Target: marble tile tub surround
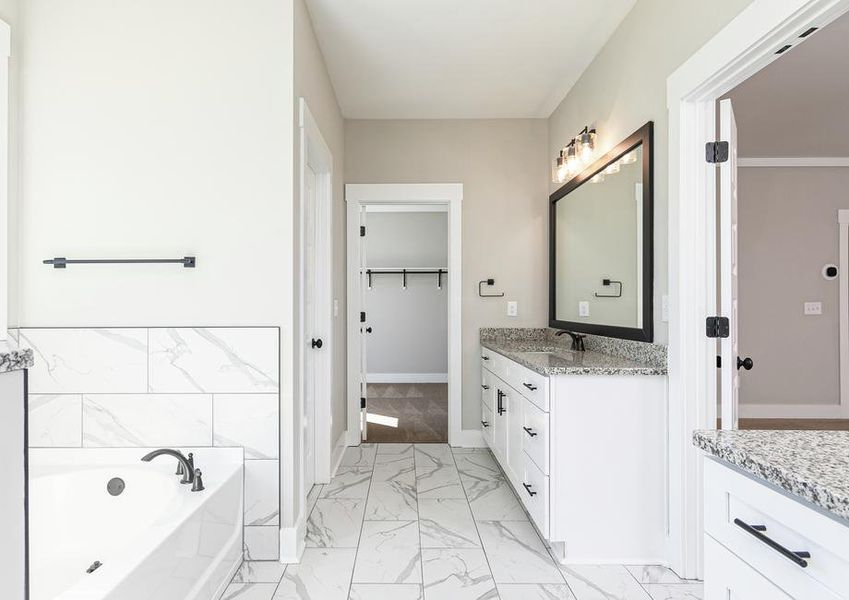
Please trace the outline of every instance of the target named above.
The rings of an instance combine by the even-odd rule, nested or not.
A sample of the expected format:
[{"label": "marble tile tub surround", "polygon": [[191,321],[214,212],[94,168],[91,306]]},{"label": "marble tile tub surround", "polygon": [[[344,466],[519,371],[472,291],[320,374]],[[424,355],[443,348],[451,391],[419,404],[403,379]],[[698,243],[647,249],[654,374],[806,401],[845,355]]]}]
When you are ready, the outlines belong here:
[{"label": "marble tile tub surround", "polygon": [[341,472],[328,486],[316,486],[310,494],[307,547],[299,564],[285,565],[272,562],[245,562],[222,598],[229,600],[543,600],[702,600],[702,584],[682,580],[667,568],[650,565],[559,565],[552,559],[488,449],[452,449],[442,444],[393,444],[367,445],[347,449],[342,462],[349,471]]},{"label": "marble tile tub surround", "polygon": [[208,328],[25,328],[18,330],[21,345],[32,349],[34,363],[29,374],[29,438],[31,447],[179,447],[192,446],[243,447],[245,451],[245,551],[252,559],[274,559],[278,558],[279,492],[279,384],[279,329],[275,327],[212,327]]},{"label": "marble tile tub surround", "polygon": [[810,431],[706,430],[694,432],[692,443],[707,453],[733,465],[755,477],[761,479],[821,508],[837,518],[849,520],[849,431]]},{"label": "marble tile tub surround", "polygon": [[557,349],[569,351],[572,339],[567,335],[555,336],[558,330],[550,328],[480,328],[480,343],[543,375],[566,374],[600,374],[665,375],[667,371],[667,346],[588,334],[585,340],[586,352],[574,356],[580,360],[566,360],[543,356],[531,357],[519,353]]}]

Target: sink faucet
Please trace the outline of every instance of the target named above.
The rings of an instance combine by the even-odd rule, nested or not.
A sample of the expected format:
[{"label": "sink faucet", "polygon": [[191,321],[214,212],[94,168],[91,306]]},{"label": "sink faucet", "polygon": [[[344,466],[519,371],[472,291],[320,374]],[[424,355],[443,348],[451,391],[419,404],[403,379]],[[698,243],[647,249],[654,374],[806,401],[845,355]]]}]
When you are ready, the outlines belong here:
[{"label": "sink faucet", "polygon": [[585,351],[585,347],[584,340],[586,336],[581,334],[577,334],[566,330],[562,330],[555,333],[555,336],[560,336],[566,334],[570,335],[572,339],[571,350],[576,351]]},{"label": "sink faucet", "polygon": [[165,455],[175,457],[179,462],[177,473],[183,476],[179,483],[185,484],[192,483],[192,492],[202,491],[204,488],[202,480],[202,472],[194,467],[192,452],[188,457],[184,456],[180,451],[171,449],[159,449],[151,452],[140,459],[144,462],[149,462],[159,456]]}]

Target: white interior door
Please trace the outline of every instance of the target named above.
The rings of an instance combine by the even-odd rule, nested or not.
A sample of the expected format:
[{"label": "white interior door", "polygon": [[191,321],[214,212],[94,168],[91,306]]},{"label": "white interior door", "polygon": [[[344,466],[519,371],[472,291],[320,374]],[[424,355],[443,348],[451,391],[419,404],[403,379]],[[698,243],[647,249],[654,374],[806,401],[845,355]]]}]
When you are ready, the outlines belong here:
[{"label": "white interior door", "polygon": [[[368,325],[367,294],[368,289],[366,272],[367,266],[367,246],[365,236],[361,234],[359,238],[360,248],[360,283],[359,287],[361,316],[360,323],[360,386],[361,408],[360,414],[361,432],[361,438],[364,442],[367,438],[367,408],[368,404],[367,381],[367,340],[366,329]],[[367,212],[364,204],[360,209],[360,232],[366,231],[366,218]]]},{"label": "white interior door", "polygon": [[730,336],[721,340],[721,429],[738,429],[738,408],[740,384],[740,374],[738,366],[738,208],[737,171],[737,129],[730,98],[720,101],[720,139],[729,143],[729,157],[727,161],[720,164],[719,200],[720,204],[720,255],[721,315],[729,318]]},{"label": "white interior door", "polygon": [[317,294],[317,221],[316,217],[317,203],[317,178],[314,170],[308,163],[305,167],[304,192],[306,202],[304,216],[304,328],[305,337],[303,349],[304,361],[303,437],[304,441],[304,490],[309,491],[316,482],[315,453],[316,378],[318,371],[315,357],[317,338],[318,324],[316,304]]}]

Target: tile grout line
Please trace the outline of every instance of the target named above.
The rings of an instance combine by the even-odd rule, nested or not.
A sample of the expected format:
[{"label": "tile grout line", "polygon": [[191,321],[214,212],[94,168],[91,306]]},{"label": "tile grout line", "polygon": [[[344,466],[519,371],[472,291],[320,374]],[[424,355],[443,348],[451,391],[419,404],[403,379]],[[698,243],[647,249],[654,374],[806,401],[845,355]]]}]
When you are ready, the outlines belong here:
[{"label": "tile grout line", "polygon": [[411,444],[413,457],[413,464],[414,486],[416,501],[416,515],[417,519],[416,523],[418,531],[419,543],[419,555],[421,583],[420,585],[421,597],[424,600],[425,596],[424,560],[422,546],[421,525],[420,508],[418,488],[418,477],[416,456],[417,452],[416,443]]},{"label": "tile grout line", "polygon": [[[371,493],[372,485],[374,477],[376,458],[378,449],[375,445],[375,451],[371,466],[372,468],[371,476],[369,479],[369,484],[364,503],[363,517],[361,521],[360,530],[355,550],[350,581],[349,584],[347,598],[350,598],[352,590],[360,546],[362,542],[363,532],[366,519],[365,520],[369,497]],[[361,440],[359,447],[362,448],[363,444]]]}]

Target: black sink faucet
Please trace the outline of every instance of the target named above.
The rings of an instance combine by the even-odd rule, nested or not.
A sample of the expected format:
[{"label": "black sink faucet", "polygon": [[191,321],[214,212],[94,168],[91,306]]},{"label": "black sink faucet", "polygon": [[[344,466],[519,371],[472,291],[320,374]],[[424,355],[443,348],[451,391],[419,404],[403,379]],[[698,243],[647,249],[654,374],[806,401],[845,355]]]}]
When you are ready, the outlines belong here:
[{"label": "black sink faucet", "polygon": [[190,452],[187,457],[177,450],[169,449],[159,449],[151,452],[140,459],[144,462],[150,462],[156,457],[164,455],[176,458],[179,462],[177,474],[181,474],[183,476],[180,483],[185,484],[192,483],[192,492],[204,490],[201,469],[195,469],[193,461],[193,456]]},{"label": "black sink faucet", "polygon": [[584,340],[587,336],[582,334],[577,334],[566,330],[562,330],[555,333],[555,336],[560,336],[566,334],[570,335],[572,339],[571,350],[576,351],[585,351],[585,347]]}]

